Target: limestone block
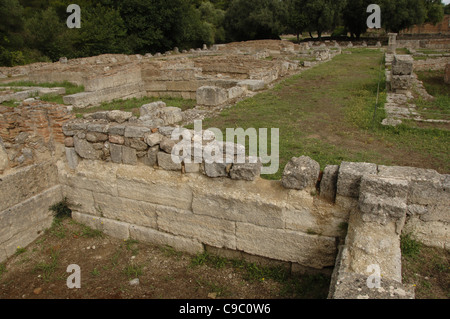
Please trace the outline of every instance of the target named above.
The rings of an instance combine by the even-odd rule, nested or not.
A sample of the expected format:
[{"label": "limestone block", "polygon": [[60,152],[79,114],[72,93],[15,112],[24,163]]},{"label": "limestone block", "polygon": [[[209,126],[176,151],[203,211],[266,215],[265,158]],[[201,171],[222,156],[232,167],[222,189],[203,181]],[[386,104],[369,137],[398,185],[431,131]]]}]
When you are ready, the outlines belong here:
[{"label": "limestone block", "polygon": [[114,163],[121,164],[122,162],[122,145],[112,144],[110,144],[110,151],[111,161]]},{"label": "limestone block", "polygon": [[137,163],[137,158],[136,149],[130,147],[124,146],[122,146],[122,162],[123,164],[132,165],[136,165]]},{"label": "limestone block", "polygon": [[200,242],[219,248],[225,248],[236,249],[235,227],[235,223],[233,222],[206,216],[197,215],[190,212],[162,206],[158,206],[157,210],[158,220],[158,225],[159,229],[173,234],[196,239]]},{"label": "limestone block", "polygon": [[377,164],[367,163],[342,162],[340,166],[339,171],[337,186],[337,195],[355,198],[357,199],[359,196],[359,192],[361,177],[367,174],[375,175],[377,172]]},{"label": "limestone block", "polygon": [[220,163],[213,162],[211,163],[205,162],[204,164],[204,168],[205,174],[209,177],[213,178],[222,177],[228,177],[229,175],[230,170],[232,166],[232,163],[226,163],[228,162]]},{"label": "limestone block", "polygon": [[119,123],[123,123],[127,121],[133,116],[132,113],[133,112],[126,112],[118,110],[115,110],[107,112],[107,118],[110,122],[111,121]]},{"label": "limestone block", "polygon": [[243,87],[239,86],[234,86],[236,87],[229,88],[228,91],[228,97],[229,99],[233,99],[238,98],[244,95],[245,93],[245,91]]},{"label": "limestone block", "polygon": [[285,188],[292,189],[296,189],[300,190],[311,187],[315,187],[319,177],[320,169],[320,165],[315,161],[310,158],[305,156],[302,156],[298,158],[292,158],[287,164],[283,172],[282,180],[282,184]]},{"label": "limestone block", "polygon": [[234,163],[230,171],[230,175],[231,179],[242,180],[252,181],[259,177],[261,172],[262,164],[259,158],[253,157],[245,157],[245,163]]},{"label": "limestone block", "polygon": [[254,91],[259,91],[264,89],[265,87],[265,82],[261,80],[243,80],[238,83],[238,87],[239,86],[246,88],[247,90]]},{"label": "limestone block", "polygon": [[[237,187],[245,187],[245,186],[237,184],[231,189],[222,185],[217,181],[209,180],[205,176],[205,181],[200,185],[196,185],[193,195],[192,210],[195,214],[209,216],[221,219],[239,221],[264,226],[276,228],[284,228],[283,211],[283,205],[274,198],[265,198],[260,195],[242,191]],[[254,182],[249,182],[241,181],[243,183],[251,183],[247,187],[254,187]],[[229,181],[233,183],[238,183],[239,181]]]},{"label": "limestone block", "polygon": [[382,277],[400,282],[402,281],[400,239],[395,222],[389,222],[384,225],[374,222],[365,222],[361,214],[353,213],[350,217],[346,240],[347,254],[341,258],[346,258],[346,266],[344,271],[365,274],[368,266],[377,264],[380,268]]},{"label": "limestone block", "polygon": [[123,125],[115,125],[113,124],[109,126],[108,132],[110,135],[114,135],[123,136],[125,133],[125,126]]},{"label": "limestone block", "polygon": [[145,134],[150,132],[151,130],[150,128],[141,126],[126,126],[125,129],[124,136],[130,138],[143,138]]},{"label": "limestone block", "polygon": [[281,229],[274,229],[238,222],[236,225],[237,249],[248,253],[290,262],[296,262],[302,265],[318,269],[334,265],[335,258],[337,251],[335,239],[331,237],[304,234],[304,233]]},{"label": "limestone block", "polygon": [[199,105],[210,106],[215,106],[220,105],[224,103],[228,100],[228,91],[223,88],[212,86],[203,86],[198,88],[196,92],[196,100]]},{"label": "limestone block", "polygon": [[65,184],[76,189],[78,188],[98,192],[109,194],[113,196],[117,196],[117,186],[116,177],[117,165],[98,161],[81,161],[78,165],[76,172],[60,171],[61,179],[65,180]]},{"label": "limestone block", "polygon": [[337,183],[339,170],[339,166],[337,165],[327,165],[324,170],[320,185],[320,196],[332,202],[336,201],[335,200],[337,187]]},{"label": "limestone block", "polygon": [[395,75],[411,75],[413,72],[413,68],[414,60],[412,56],[408,55],[394,55],[394,59],[392,63],[392,74]]},{"label": "limestone block", "polygon": [[391,88],[393,91],[400,90],[407,90],[411,88],[412,80],[413,82],[413,77],[410,75],[392,75],[391,78],[390,84]]},{"label": "limestone block", "polygon": [[181,170],[181,165],[182,167],[181,160],[176,156],[173,157],[177,157],[179,162],[178,163],[173,161],[172,154],[170,154],[163,152],[158,152],[157,158],[158,162],[158,164],[162,169],[172,171],[176,171]]},{"label": "limestone block", "polygon": [[142,138],[124,138],[124,145],[132,148],[137,150],[138,151],[145,151],[149,148],[148,147],[147,143],[144,142]]},{"label": "limestone block", "polygon": [[95,160],[99,160],[101,157],[103,153],[101,150],[96,150],[91,143],[83,139],[77,138],[79,137],[74,137],[74,147],[77,154],[81,157],[85,159]]},{"label": "limestone block", "polygon": [[134,225],[130,225],[130,237],[139,241],[151,243],[156,245],[173,247],[177,250],[186,252],[192,254],[198,254],[204,251],[203,245],[199,242],[197,240],[173,235],[167,233],[144,227]]},{"label": "limestone block", "polygon": [[156,133],[146,134],[144,138],[145,142],[151,147],[155,146],[160,144],[163,138],[163,136],[159,133],[158,132]]},{"label": "limestone block", "polygon": [[116,220],[132,224],[153,228],[157,228],[156,209],[156,205],[151,203],[123,198],[100,193],[94,193],[93,195],[95,202],[95,208],[101,215],[101,216],[112,220]]},{"label": "limestone block", "polygon": [[119,196],[131,199],[188,210],[192,208],[192,188],[183,181],[183,175],[170,172],[163,170],[156,170],[147,166],[121,166],[117,171],[117,184]]},{"label": "limestone block", "polygon": [[[71,169],[76,169],[76,168],[78,164],[78,156],[74,148],[70,147],[65,147],[65,149],[66,157],[68,165]],[[1,167],[0,169],[1,171]]]},{"label": "limestone block", "polygon": [[146,104],[140,107],[140,116],[142,117],[147,116],[154,117],[155,112],[162,108],[165,108],[167,104],[161,101],[156,101],[158,102],[154,102],[147,104]]}]

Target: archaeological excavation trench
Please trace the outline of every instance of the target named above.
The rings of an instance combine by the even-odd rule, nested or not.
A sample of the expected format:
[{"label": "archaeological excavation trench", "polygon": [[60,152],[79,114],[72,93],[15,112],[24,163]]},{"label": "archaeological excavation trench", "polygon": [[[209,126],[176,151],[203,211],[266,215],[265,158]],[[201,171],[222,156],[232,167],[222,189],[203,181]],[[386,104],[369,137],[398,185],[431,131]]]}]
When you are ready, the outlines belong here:
[{"label": "archaeological excavation trench", "polygon": [[[105,56],[11,70],[36,81],[72,80],[84,84],[85,92],[63,98],[71,107],[35,100],[22,103],[13,108],[0,106],[0,263],[13,255],[18,247],[26,247],[51,225],[53,217],[48,207],[66,198],[70,201],[73,219],[114,237],[170,246],[181,251],[197,254],[209,247],[248,254],[288,263],[293,271],[333,272],[329,298],[414,298],[413,288],[402,284],[400,238],[401,233],[413,233],[416,238],[427,245],[448,249],[449,197],[450,177],[429,169],[346,162],[326,166],[322,173],[318,163],[306,156],[295,157],[287,164],[280,182],[260,178],[262,164],[246,156],[243,163],[234,161],[242,152],[241,146],[215,140],[215,135],[205,129],[198,135],[200,154],[210,145],[220,154],[230,149],[225,161],[211,162],[197,158],[194,146],[174,160],[172,151],[179,141],[172,138],[176,124],[183,121],[185,113],[157,102],[141,106],[139,118],[122,111],[101,111],[76,119],[71,111],[72,107],[84,107],[115,98],[149,95],[195,98],[200,107],[217,107],[260,90],[298,67],[291,57],[307,55],[319,62],[339,53],[340,47],[311,49],[275,41],[260,48],[258,42],[220,47],[179,57],[172,55],[163,57]],[[381,286],[373,287],[367,284],[374,269],[381,269]],[[277,59],[263,59],[276,55]]]}]

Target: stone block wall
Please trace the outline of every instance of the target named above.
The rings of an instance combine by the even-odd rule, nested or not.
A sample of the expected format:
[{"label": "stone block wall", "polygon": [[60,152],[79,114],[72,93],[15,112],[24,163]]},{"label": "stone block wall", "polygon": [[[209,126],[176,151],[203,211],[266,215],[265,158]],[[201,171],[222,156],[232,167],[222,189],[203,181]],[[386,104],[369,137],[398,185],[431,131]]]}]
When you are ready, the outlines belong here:
[{"label": "stone block wall", "polygon": [[52,213],[49,209],[50,206],[62,200],[63,194],[59,181],[58,172],[54,163],[50,162],[42,162],[21,168],[10,170],[4,174],[0,174],[0,262],[13,255],[16,251],[18,247],[25,247],[39,237],[42,232],[47,228],[51,226],[53,219]]}]

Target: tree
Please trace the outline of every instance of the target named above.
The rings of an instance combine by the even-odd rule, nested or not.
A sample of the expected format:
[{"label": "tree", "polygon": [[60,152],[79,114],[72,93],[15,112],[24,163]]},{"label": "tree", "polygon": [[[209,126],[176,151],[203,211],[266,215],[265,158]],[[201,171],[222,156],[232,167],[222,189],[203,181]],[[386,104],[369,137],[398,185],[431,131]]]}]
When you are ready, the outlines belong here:
[{"label": "tree", "polygon": [[436,24],[442,21],[444,17],[444,6],[441,0],[425,0],[425,5],[427,12],[425,20],[425,22],[430,22],[428,23]]},{"label": "tree", "polygon": [[280,34],[286,29],[287,21],[287,7],[284,1],[276,0],[233,0],[230,4],[225,16],[224,24],[228,41],[240,41],[262,39],[279,39]]},{"label": "tree", "polygon": [[53,8],[49,7],[44,11],[37,11],[29,18],[25,22],[25,27],[24,38],[29,48],[37,50],[53,61],[56,61],[70,49],[66,37],[64,36],[67,28],[64,22],[60,21],[56,12]]},{"label": "tree", "polygon": [[309,22],[308,16],[303,8],[305,4],[306,0],[288,0],[288,23],[289,31],[295,34],[297,38],[297,42],[301,41],[300,40],[300,36],[303,31],[307,29]]},{"label": "tree", "polygon": [[354,35],[358,40],[361,36],[367,29],[367,18],[369,14],[367,12],[367,8],[374,0],[347,0],[347,3],[343,10],[343,18],[345,26],[351,34],[352,38]]},{"label": "tree", "polygon": [[308,18],[307,28],[312,38],[312,32],[316,31],[319,39],[321,39],[323,32],[334,29],[338,25],[340,18],[341,13],[345,2],[344,0],[304,0],[303,3],[303,9],[305,13]]},{"label": "tree", "polygon": [[423,0],[381,0],[380,3],[382,14],[381,18],[383,27],[388,31],[397,33],[402,30],[417,24],[422,24],[425,22],[427,11]]}]

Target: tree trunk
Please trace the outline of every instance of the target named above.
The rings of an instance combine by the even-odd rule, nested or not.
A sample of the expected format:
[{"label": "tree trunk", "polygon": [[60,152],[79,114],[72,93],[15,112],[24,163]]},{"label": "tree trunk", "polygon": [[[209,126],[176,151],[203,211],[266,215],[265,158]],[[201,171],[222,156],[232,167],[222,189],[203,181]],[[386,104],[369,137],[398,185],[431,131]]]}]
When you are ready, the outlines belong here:
[{"label": "tree trunk", "polygon": [[311,31],[309,31],[309,34],[312,39],[313,39],[313,36]]}]

